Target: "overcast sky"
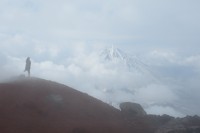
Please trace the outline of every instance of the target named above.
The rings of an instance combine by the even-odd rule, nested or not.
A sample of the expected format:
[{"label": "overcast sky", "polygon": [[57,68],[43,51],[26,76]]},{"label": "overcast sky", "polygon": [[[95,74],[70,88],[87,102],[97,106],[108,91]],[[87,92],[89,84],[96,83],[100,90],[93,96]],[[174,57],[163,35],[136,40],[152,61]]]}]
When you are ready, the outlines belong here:
[{"label": "overcast sky", "polygon": [[[125,101],[139,102],[150,113],[162,114],[166,113],[176,116],[200,114],[199,93],[200,84],[198,80],[200,77],[200,47],[198,46],[200,42],[200,0],[83,0],[20,0],[0,0],[0,68],[1,80],[14,76],[23,74],[26,56],[31,56],[32,66],[31,72],[33,76],[52,80],[60,82],[92,95],[107,102],[117,103]],[[99,53],[104,49],[113,45],[132,55],[135,55],[141,58],[156,74],[161,80],[159,83],[152,82],[147,75],[139,78],[135,75],[123,70],[119,71],[115,66],[105,65],[99,58]],[[104,93],[108,87],[116,90],[112,93]],[[121,88],[128,88],[132,92],[126,92]]]}]

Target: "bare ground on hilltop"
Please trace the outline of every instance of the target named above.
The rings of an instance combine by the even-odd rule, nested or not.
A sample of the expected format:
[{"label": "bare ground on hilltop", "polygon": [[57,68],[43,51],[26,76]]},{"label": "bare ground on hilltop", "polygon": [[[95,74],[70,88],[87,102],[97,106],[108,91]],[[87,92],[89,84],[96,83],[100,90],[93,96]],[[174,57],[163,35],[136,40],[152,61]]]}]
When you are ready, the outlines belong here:
[{"label": "bare ground on hilltop", "polygon": [[17,80],[10,82],[0,84],[0,132],[3,133],[130,133],[134,130],[136,132],[141,133],[145,131],[145,125],[140,125],[140,127],[135,127],[125,120],[121,115],[120,111],[107,104],[84,93],[78,91],[67,86],[50,81],[45,80],[36,78],[31,78],[27,79],[25,78],[23,79]]}]

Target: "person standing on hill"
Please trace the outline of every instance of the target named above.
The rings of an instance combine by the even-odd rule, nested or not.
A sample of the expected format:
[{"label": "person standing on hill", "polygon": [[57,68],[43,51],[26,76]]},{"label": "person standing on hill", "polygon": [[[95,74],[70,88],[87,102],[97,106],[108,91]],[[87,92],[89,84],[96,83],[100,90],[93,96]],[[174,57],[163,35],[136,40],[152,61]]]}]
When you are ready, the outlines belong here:
[{"label": "person standing on hill", "polygon": [[28,77],[30,77],[30,73],[31,63],[30,57],[27,57],[26,62],[26,64],[24,72],[27,71],[28,73]]}]

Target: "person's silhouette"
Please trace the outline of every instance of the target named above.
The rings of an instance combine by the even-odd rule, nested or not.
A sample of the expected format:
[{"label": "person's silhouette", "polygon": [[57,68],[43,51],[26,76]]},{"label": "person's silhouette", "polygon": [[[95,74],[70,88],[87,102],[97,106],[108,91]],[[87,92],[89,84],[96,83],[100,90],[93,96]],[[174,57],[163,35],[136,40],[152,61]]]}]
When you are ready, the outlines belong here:
[{"label": "person's silhouette", "polygon": [[30,72],[31,64],[30,57],[27,57],[26,62],[26,64],[24,72],[27,71],[28,73],[29,78],[30,76]]}]

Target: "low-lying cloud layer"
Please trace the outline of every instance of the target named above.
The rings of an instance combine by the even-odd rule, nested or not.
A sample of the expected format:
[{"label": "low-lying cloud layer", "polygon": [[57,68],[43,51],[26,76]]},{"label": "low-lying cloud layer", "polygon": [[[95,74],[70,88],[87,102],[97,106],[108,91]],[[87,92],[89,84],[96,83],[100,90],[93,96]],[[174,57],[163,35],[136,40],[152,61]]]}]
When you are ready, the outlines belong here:
[{"label": "low-lying cloud layer", "polygon": [[[112,105],[118,107],[119,103],[127,101],[136,102],[140,103],[148,113],[159,114],[169,114],[175,116],[179,116],[199,114],[200,110],[198,101],[200,100],[198,95],[200,85],[198,81],[200,75],[199,55],[190,57],[179,57],[175,54],[169,53],[162,51],[151,51],[141,56],[141,61],[147,64],[151,70],[151,74],[147,73],[141,73],[136,70],[131,71],[121,62],[106,61],[101,58],[101,51],[104,50],[95,48],[88,53],[80,50],[78,54],[74,54],[58,61],[55,61],[48,59],[42,61],[32,58],[32,67],[31,72],[32,76],[43,78],[59,82],[75,88],[83,92],[87,93]],[[18,75],[25,74],[23,71],[26,57],[15,57],[1,54],[1,79],[3,79]],[[87,49],[87,47],[83,45],[81,49]]]}]

